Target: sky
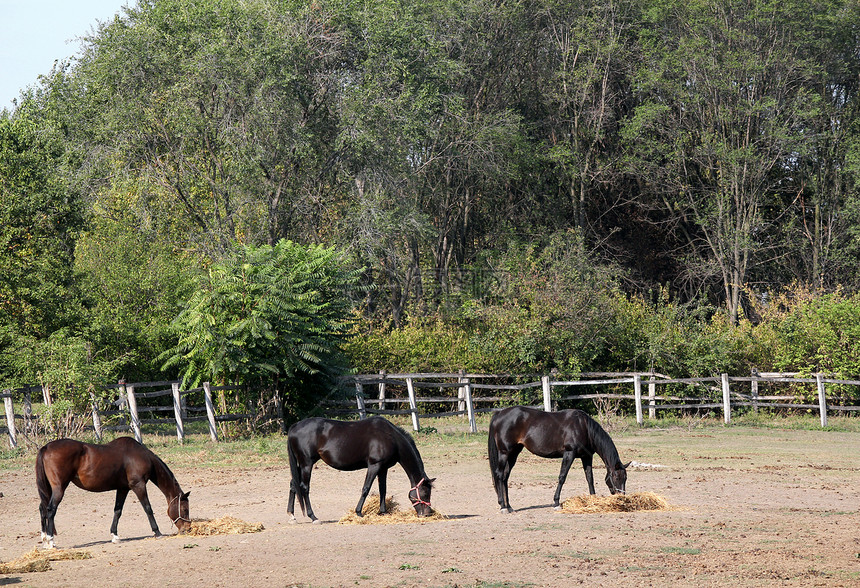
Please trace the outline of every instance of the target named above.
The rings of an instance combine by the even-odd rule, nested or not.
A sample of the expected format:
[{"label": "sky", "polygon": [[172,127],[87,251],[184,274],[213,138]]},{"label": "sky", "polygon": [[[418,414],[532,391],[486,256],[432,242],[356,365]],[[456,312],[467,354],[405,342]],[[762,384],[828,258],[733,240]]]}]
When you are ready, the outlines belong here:
[{"label": "sky", "polygon": [[75,39],[91,32],[97,22],[110,20],[126,5],[135,6],[134,0],[0,0],[0,110],[13,107],[12,100],[18,97],[22,89],[37,82],[38,76],[50,73],[55,61],[71,57],[78,52],[79,44]]}]

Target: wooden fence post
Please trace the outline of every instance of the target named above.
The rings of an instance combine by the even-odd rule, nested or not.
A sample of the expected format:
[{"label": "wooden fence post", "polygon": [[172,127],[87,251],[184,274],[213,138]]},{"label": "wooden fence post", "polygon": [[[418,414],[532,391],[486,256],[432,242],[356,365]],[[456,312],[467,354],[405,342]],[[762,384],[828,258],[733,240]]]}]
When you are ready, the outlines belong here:
[{"label": "wooden fence post", "polygon": [[363,385],[360,381],[356,380],[355,383],[355,396],[360,419],[365,419],[367,415],[366,411],[366,407],[364,399]]},{"label": "wooden fence post", "polygon": [[758,403],[758,399],[759,395],[758,386],[759,383],[757,370],[753,369],[752,374],[750,390],[751,400],[753,407],[753,411],[757,413],[759,408]]},{"label": "wooden fence post", "polygon": [[386,404],[386,371],[381,369],[379,373],[380,381],[378,387],[378,399],[380,400],[379,407],[380,410],[385,410]]},{"label": "wooden fence post", "polygon": [[636,416],[637,424],[642,425],[643,423],[642,394],[641,376],[639,373],[634,374],[634,393]]},{"label": "wooden fence post", "polygon": [[[464,402],[465,394],[465,388],[461,386],[462,387],[458,387],[458,406],[457,410],[462,412],[467,410],[465,400]],[[465,377],[465,370],[459,370],[458,383],[463,383],[467,381]]]},{"label": "wooden fence post", "polygon": [[471,433],[477,433],[477,428],[475,418],[474,407],[472,397],[472,393],[470,381],[468,378],[463,378],[464,382],[464,392],[466,408]]},{"label": "wooden fence post", "polygon": [[544,410],[547,412],[552,412],[551,386],[550,379],[550,375],[545,375],[541,377],[543,397]]},{"label": "wooden fence post", "polygon": [[731,419],[730,392],[729,377],[727,373],[721,374],[722,392],[723,400],[724,422],[725,424],[729,424]]},{"label": "wooden fence post", "polygon": [[409,402],[412,421],[414,431],[418,432],[420,428],[419,420],[417,410],[417,403],[413,380],[410,376],[406,379]]},{"label": "wooden fence post", "polygon": [[821,427],[823,428],[827,427],[827,405],[825,393],[825,386],[822,373],[816,373],[816,379],[818,394]]},{"label": "wooden fence post", "polygon": [[121,382],[125,388],[131,420],[131,424],[134,436],[138,442],[142,442],[141,428],[134,390],[134,386],[126,386],[124,382]]},{"label": "wooden fence post", "polygon": [[203,384],[205,399],[205,404],[208,420],[210,436],[213,442],[217,442],[218,441],[213,402],[212,400],[210,382],[204,382]]},{"label": "wooden fence post", "polygon": [[182,399],[180,391],[180,386],[178,382],[174,382],[171,384],[174,412],[178,439],[180,443],[184,443],[184,438],[185,434],[184,431],[183,414]]},{"label": "wooden fence post", "polygon": [[656,389],[655,378],[652,373],[649,378],[648,389],[649,420],[656,420]]},{"label": "wooden fence post", "polygon": [[102,439],[102,433],[101,422],[98,407],[98,401],[94,393],[91,390],[89,393],[91,399],[92,417],[93,424],[95,435],[98,441]]},{"label": "wooden fence post", "polygon": [[15,425],[13,401],[11,394],[11,390],[4,390],[4,394],[8,394],[8,396],[4,396],[4,403],[7,425],[10,445],[13,449],[17,448],[17,437]]}]

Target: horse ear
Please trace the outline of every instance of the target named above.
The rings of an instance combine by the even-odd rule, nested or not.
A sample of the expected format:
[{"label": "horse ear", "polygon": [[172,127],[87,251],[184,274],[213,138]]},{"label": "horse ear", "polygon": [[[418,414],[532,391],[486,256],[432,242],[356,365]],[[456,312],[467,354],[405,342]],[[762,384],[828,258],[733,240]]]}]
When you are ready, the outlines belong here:
[{"label": "horse ear", "polygon": [[186,500],[187,500],[189,495],[190,495],[190,491],[189,491],[187,492],[186,492],[181,495],[181,499]]},{"label": "horse ear", "polygon": [[437,478],[433,478],[428,480],[427,479],[428,484],[432,485],[432,484],[436,479]]},{"label": "horse ear", "polygon": [[630,461],[626,463],[628,464],[622,464],[622,468],[626,470],[626,468],[633,462],[631,461]]}]

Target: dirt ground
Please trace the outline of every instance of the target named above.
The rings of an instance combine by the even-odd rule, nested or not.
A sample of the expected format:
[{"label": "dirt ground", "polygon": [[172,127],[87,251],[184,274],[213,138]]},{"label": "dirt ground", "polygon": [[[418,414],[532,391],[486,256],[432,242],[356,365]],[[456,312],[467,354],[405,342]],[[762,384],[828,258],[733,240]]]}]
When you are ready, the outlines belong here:
[{"label": "dirt ground", "polygon": [[[622,458],[637,463],[629,469],[628,491],[654,491],[678,508],[674,511],[579,515],[559,514],[550,505],[560,462],[523,454],[511,477],[511,501],[517,512],[501,515],[493,492],[486,456],[486,434],[454,438],[422,434],[416,438],[429,474],[438,477],[431,501],[449,520],[424,524],[342,525],[336,521],[356,504],[364,473],[343,473],[318,465],[311,482],[311,501],[323,524],[289,524],[285,510],[289,475],[287,463],[262,467],[172,467],[184,490],[190,490],[192,518],[213,518],[230,515],[266,526],[261,533],[210,537],[168,536],[154,539],[139,503],[130,495],[119,528],[121,543],[108,542],[114,494],[91,494],[72,487],[57,512],[58,547],[88,550],[93,559],[53,562],[50,572],[0,576],[0,586],[210,586],[223,587],[292,586],[676,586],[860,586],[860,452],[860,433],[710,427],[703,430],[629,430],[612,433]],[[9,561],[32,549],[39,540],[38,502],[31,468],[0,472],[0,561]],[[407,505],[408,480],[399,466],[389,474],[389,494]],[[562,493],[562,499],[587,491],[583,474],[576,461]],[[172,531],[163,496],[150,484],[150,495],[163,532]],[[595,458],[598,493],[608,494]]]}]

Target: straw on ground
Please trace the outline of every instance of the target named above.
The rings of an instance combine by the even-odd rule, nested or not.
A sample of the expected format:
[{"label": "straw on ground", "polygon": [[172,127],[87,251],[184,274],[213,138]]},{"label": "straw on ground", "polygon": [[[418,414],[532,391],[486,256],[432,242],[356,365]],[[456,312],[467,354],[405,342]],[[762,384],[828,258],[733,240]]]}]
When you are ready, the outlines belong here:
[{"label": "straw on ground", "polygon": [[434,509],[430,516],[418,517],[417,513],[411,508],[405,511],[401,511],[398,504],[394,498],[389,496],[385,501],[387,514],[379,515],[379,509],[380,503],[378,495],[374,494],[368,497],[363,508],[363,516],[358,516],[352,509],[339,520],[339,524],[392,524],[433,522],[447,519],[447,517]]},{"label": "straw on ground", "polygon": [[46,571],[51,569],[50,561],[85,559],[89,559],[92,557],[90,553],[86,551],[63,549],[52,549],[40,550],[37,548],[7,563],[0,563],[0,574],[12,574],[38,572]]},{"label": "straw on ground", "polygon": [[608,496],[586,495],[572,497],[563,502],[560,509],[561,513],[577,514],[619,512],[673,510],[672,506],[661,496],[652,492],[636,492],[638,493],[618,494]]},{"label": "straw on ground", "polygon": [[262,523],[248,523],[240,519],[230,516],[225,516],[217,519],[195,519],[191,521],[191,529],[185,534],[196,536],[204,536],[234,534],[250,533],[263,531],[264,527]]}]

